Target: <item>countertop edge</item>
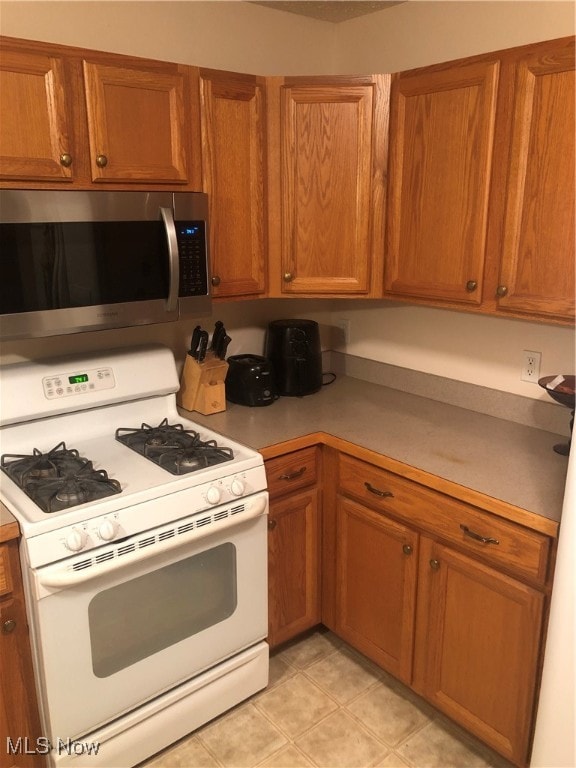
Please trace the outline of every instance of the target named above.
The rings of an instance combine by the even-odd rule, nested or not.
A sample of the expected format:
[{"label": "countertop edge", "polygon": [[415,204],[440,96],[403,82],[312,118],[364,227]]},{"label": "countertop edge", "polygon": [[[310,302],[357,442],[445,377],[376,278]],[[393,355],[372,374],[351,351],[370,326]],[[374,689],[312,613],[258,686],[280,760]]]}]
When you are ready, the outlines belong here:
[{"label": "countertop edge", "polygon": [[490,513],[555,539],[558,537],[559,523],[530,511],[443,478],[372,450],[355,444],[327,432],[314,432],[258,449],[265,461],[291,452],[315,445],[327,446],[361,459],[439,492],[479,508]]}]

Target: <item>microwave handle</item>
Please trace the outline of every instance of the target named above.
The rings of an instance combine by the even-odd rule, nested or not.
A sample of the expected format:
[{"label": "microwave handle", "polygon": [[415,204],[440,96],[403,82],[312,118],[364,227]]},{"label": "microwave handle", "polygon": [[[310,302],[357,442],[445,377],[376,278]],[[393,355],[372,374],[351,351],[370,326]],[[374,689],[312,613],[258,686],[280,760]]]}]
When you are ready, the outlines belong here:
[{"label": "microwave handle", "polygon": [[164,224],[167,240],[169,264],[169,291],[167,299],[167,311],[172,312],[177,310],[178,304],[179,282],[179,251],[173,212],[171,208],[167,207],[160,207],[160,213]]}]

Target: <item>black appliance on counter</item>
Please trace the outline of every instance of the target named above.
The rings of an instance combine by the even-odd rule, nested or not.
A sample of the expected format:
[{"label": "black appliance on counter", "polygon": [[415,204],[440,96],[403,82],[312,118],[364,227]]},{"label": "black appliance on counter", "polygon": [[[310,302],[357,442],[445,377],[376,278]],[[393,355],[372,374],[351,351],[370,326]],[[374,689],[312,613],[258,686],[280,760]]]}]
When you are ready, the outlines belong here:
[{"label": "black appliance on counter", "polygon": [[322,386],[322,362],[319,329],[318,323],[312,320],[290,319],[269,322],[266,340],[266,357],[272,364],[279,396],[304,396],[318,391]]},{"label": "black appliance on counter", "polygon": [[242,354],[228,357],[227,361],[229,365],[225,381],[226,399],[233,403],[250,406],[266,406],[275,401],[278,396],[272,366],[265,357],[249,354]]}]

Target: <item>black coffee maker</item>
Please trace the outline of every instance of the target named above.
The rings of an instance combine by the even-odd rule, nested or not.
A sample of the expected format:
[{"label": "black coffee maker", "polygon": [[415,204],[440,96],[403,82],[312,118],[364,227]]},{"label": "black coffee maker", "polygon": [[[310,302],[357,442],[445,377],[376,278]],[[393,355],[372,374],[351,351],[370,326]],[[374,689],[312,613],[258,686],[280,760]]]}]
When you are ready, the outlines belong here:
[{"label": "black coffee maker", "polygon": [[272,362],[278,394],[285,396],[304,396],[318,391],[322,386],[322,359],[318,323],[312,320],[290,319],[269,322],[266,340],[266,358]]}]

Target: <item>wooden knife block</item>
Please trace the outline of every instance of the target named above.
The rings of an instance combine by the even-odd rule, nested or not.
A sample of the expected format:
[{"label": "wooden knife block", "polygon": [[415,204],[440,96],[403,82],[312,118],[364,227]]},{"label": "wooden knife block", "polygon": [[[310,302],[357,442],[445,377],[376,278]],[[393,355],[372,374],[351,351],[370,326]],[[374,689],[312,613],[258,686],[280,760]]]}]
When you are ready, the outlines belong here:
[{"label": "wooden knife block", "polygon": [[220,412],[226,409],[225,380],[228,368],[228,363],[214,356],[213,352],[208,352],[204,361],[200,363],[191,356],[187,354],[181,377],[180,388],[177,394],[177,403],[186,410],[199,412],[205,415]]}]

